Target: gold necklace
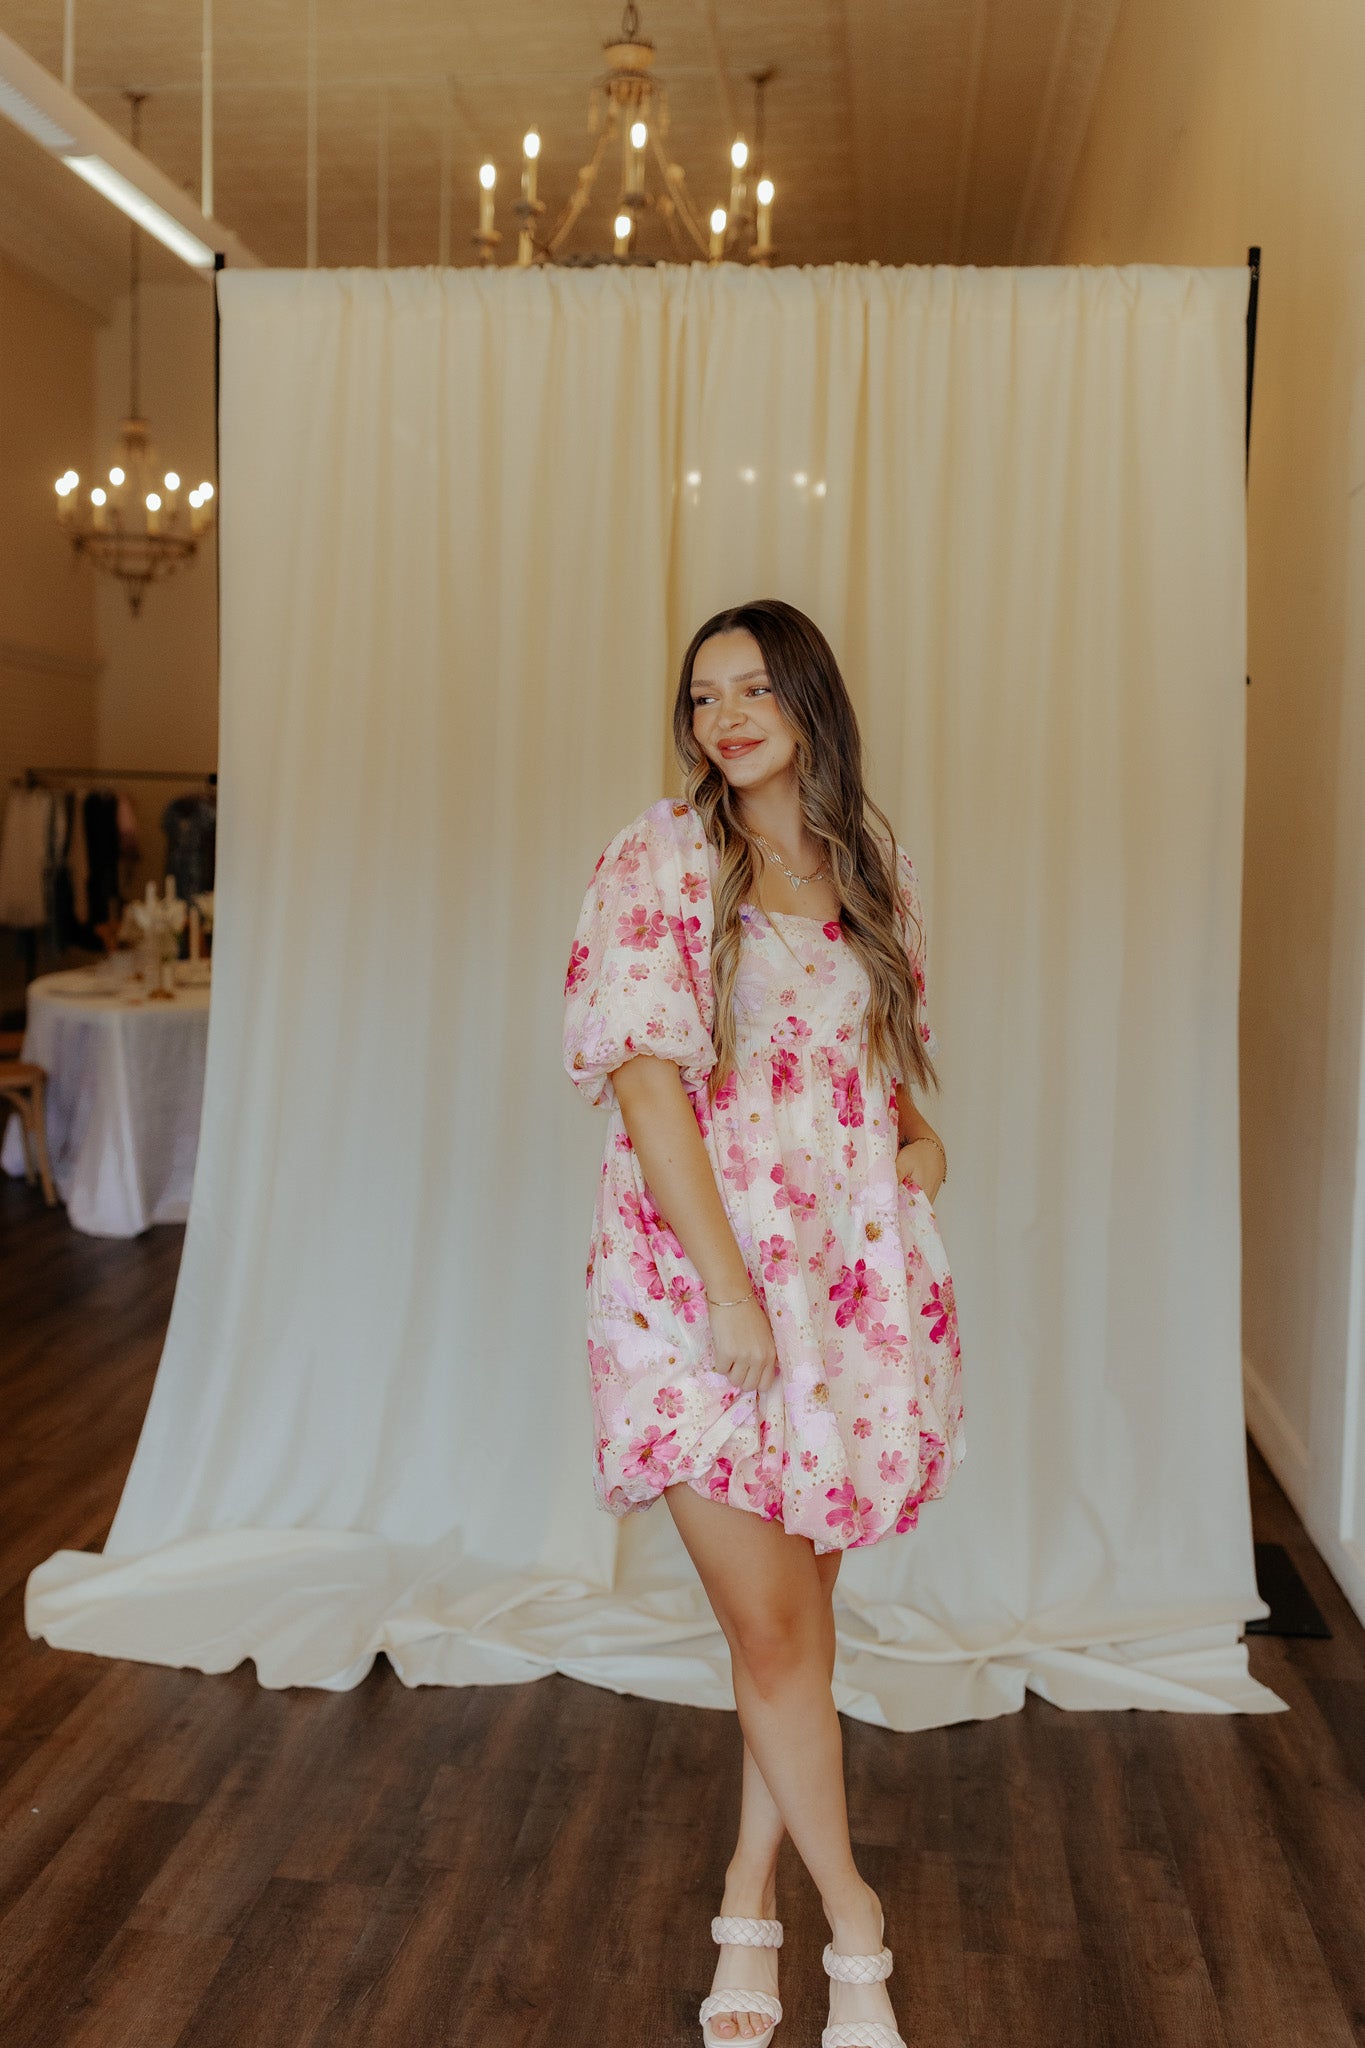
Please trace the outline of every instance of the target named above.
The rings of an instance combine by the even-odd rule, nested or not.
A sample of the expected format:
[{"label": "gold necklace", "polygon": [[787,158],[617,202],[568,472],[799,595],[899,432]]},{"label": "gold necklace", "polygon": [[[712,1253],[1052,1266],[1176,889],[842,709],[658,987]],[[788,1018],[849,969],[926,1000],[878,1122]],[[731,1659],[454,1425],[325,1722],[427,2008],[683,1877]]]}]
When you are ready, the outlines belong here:
[{"label": "gold necklace", "polygon": [[827,874],[827,869],[823,864],[810,876],[796,876],[782,859],[761,835],[754,831],[753,837],[788,879],[794,889],[798,889],[808,883],[821,878]]}]

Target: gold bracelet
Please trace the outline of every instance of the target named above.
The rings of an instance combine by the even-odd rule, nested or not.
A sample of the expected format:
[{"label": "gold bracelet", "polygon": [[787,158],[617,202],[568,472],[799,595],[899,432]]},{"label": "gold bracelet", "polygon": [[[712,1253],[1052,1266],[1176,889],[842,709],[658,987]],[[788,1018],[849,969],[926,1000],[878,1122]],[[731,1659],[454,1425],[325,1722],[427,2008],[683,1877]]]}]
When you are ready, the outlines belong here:
[{"label": "gold bracelet", "polygon": [[903,1140],[896,1150],[902,1149],[906,1145],[922,1141],[931,1143],[939,1150],[943,1163],[943,1184],[946,1185],[947,1173],[947,1164],[946,1153],[940,1140],[930,1132],[924,1132],[911,1139]]},{"label": "gold bracelet", "polygon": [[705,1297],[711,1305],[724,1306],[741,1305],[744,1301],[756,1297],[752,1287],[746,1295],[725,1301],[715,1301],[708,1293]]}]

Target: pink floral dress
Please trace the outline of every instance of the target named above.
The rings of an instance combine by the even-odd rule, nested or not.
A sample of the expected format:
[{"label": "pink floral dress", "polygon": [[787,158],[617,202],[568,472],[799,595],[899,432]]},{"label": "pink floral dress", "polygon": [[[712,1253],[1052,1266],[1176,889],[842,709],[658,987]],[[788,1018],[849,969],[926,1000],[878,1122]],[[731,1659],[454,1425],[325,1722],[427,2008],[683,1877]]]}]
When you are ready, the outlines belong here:
[{"label": "pink floral dress", "polygon": [[[676,1482],[810,1537],[817,1552],[862,1546],[915,1527],[922,1503],[943,1493],[966,1451],[954,1287],[929,1197],[896,1178],[897,1123],[892,1085],[869,1084],[864,1031],[869,978],[838,923],[743,906],[744,934],[736,987],[739,1064],[709,1106],[704,1081],[715,1061],[710,949],[716,856],[691,805],[664,797],[619,832],[600,857],[578,919],[565,985],[563,1044],[565,1069],[588,1101],[611,1112],[587,1258],[587,1349],[596,1435],[595,1492],[600,1505],[619,1515],[647,1506]],[[677,1062],[731,1223],[775,1339],[779,1374],[766,1393],[738,1392],[716,1367],[702,1278],[650,1195],[610,1080],[610,1070],[641,1051]],[[909,856],[898,852],[906,942],[920,995],[920,1029],[931,1053],[938,1044],[927,1018],[918,884]]]}]

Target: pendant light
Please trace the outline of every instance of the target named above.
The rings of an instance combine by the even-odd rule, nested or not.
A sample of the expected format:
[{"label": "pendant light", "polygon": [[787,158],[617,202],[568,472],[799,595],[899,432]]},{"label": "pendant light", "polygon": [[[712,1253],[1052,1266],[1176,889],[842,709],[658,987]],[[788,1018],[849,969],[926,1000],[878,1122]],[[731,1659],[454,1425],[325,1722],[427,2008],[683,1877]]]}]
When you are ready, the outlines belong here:
[{"label": "pendant light", "polygon": [[[140,403],[140,228],[130,222],[130,380],[129,403],[104,480],[83,490],[78,472],[69,468],[56,484],[59,524],[72,540],[74,551],[124,583],[132,614],[137,617],[148,584],[166,577],[195,556],[200,537],[213,522],[214,486],[206,480],[186,493],[176,469],[162,471]],[[142,93],[130,92],[132,144],[139,148]]]}]

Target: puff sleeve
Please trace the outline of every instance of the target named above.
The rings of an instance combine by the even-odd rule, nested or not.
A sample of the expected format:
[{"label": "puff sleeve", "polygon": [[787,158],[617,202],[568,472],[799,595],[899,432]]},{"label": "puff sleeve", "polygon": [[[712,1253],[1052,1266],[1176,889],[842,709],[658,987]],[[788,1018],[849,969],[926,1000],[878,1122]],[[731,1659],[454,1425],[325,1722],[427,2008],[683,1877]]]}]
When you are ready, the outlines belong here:
[{"label": "puff sleeve", "polygon": [[918,990],[918,1021],[920,1037],[931,1057],[939,1052],[939,1042],[929,1016],[926,981],[927,941],[919,886],[912,860],[903,847],[896,846],[897,892],[903,914],[903,926],[906,948]]},{"label": "puff sleeve", "polygon": [[566,1072],[591,1106],[610,1109],[616,1100],[609,1072],[640,1052],[674,1060],[689,1093],[701,1086],[717,1058],[709,1030],[711,909],[709,877],[702,851],[695,847],[690,808],[679,811],[665,798],[616,835],[600,856],[577,921],[564,986],[563,1053]]}]

